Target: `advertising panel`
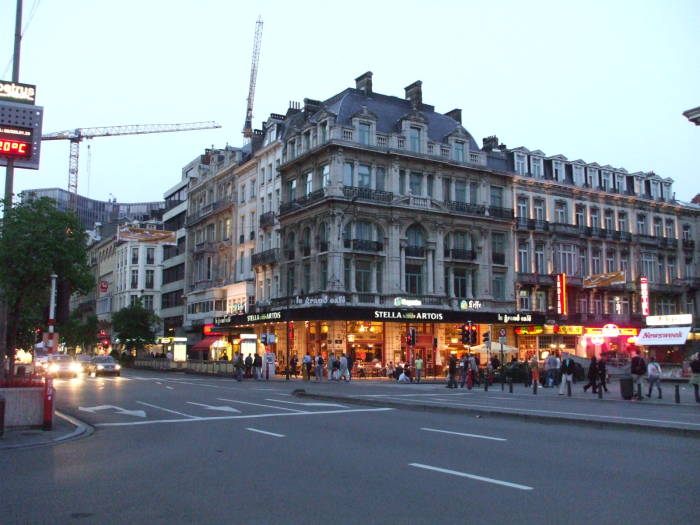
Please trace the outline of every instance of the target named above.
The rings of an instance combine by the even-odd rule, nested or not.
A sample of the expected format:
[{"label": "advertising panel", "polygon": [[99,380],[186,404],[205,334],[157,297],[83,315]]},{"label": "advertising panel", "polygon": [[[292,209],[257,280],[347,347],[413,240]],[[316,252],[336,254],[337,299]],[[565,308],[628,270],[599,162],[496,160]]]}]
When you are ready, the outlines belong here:
[{"label": "advertising panel", "polygon": [[691,327],[686,327],[647,328],[641,330],[636,342],[637,345],[648,346],[671,345],[681,345],[686,343]]},{"label": "advertising panel", "polygon": [[614,272],[610,272],[585,276],[582,284],[583,288],[589,288],[606,287],[614,285],[624,285],[626,281],[625,271],[616,271]]}]

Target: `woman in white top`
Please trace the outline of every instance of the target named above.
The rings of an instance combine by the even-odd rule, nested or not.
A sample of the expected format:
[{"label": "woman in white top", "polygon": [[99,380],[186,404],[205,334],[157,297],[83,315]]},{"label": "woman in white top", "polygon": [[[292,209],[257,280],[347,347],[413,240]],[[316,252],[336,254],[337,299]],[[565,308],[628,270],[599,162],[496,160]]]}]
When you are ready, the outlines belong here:
[{"label": "woman in white top", "polygon": [[649,362],[647,366],[647,373],[649,384],[649,388],[648,392],[647,397],[651,397],[651,392],[655,384],[658,391],[658,398],[661,399],[662,397],[662,393],[660,385],[661,374],[661,370],[660,366],[653,356],[649,358]]}]

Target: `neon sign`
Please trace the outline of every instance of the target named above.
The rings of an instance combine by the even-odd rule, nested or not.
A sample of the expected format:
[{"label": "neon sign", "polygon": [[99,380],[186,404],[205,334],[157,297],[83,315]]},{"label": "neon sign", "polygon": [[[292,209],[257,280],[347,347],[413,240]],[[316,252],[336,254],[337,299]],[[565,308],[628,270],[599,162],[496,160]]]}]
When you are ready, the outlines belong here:
[{"label": "neon sign", "polygon": [[556,295],[557,313],[560,315],[568,315],[567,297],[566,284],[566,273],[556,274]]},{"label": "neon sign", "polygon": [[5,156],[27,158],[31,156],[31,143],[24,141],[13,139],[8,139],[0,137],[0,154]]},{"label": "neon sign", "polygon": [[637,328],[620,328],[615,325],[607,325],[604,327],[584,327],[586,335],[593,336],[611,337],[628,336],[637,336],[639,332]]},{"label": "neon sign", "polygon": [[649,307],[649,301],[648,278],[643,275],[639,277],[640,285],[640,290],[641,310],[642,316],[648,316],[650,312]]}]

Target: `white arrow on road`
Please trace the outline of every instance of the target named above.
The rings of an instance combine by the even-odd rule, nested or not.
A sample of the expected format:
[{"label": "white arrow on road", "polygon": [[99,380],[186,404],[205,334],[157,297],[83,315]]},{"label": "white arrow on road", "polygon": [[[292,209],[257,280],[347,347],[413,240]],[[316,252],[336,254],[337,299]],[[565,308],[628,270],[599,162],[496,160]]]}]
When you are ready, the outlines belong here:
[{"label": "white arrow on road", "polygon": [[348,408],[344,405],[332,403],[308,402],[293,402],[284,400],[272,399],[266,399],[267,401],[271,401],[273,402],[289,404],[305,406],[329,407],[333,407]]},{"label": "white arrow on road", "polygon": [[88,407],[78,407],[79,411],[84,411],[94,413],[102,410],[113,409],[117,411],[117,413],[132,416],[146,418],[146,413],[142,410],[127,410],[117,406],[109,405],[100,405],[102,406]]},{"label": "white arrow on road", "polygon": [[192,402],[186,402],[189,404],[202,407],[211,410],[215,410],[219,411],[236,413],[240,413],[240,410],[227,406],[213,406],[205,404]]}]

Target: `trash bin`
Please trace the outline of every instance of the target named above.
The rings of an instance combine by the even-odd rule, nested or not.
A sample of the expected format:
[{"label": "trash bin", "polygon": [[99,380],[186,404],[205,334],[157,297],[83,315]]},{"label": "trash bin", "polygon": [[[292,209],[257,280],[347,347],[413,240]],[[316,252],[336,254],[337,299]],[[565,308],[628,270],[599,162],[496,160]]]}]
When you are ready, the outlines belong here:
[{"label": "trash bin", "polygon": [[620,392],[623,399],[628,400],[632,400],[634,393],[634,385],[632,376],[622,376],[620,379]]}]

